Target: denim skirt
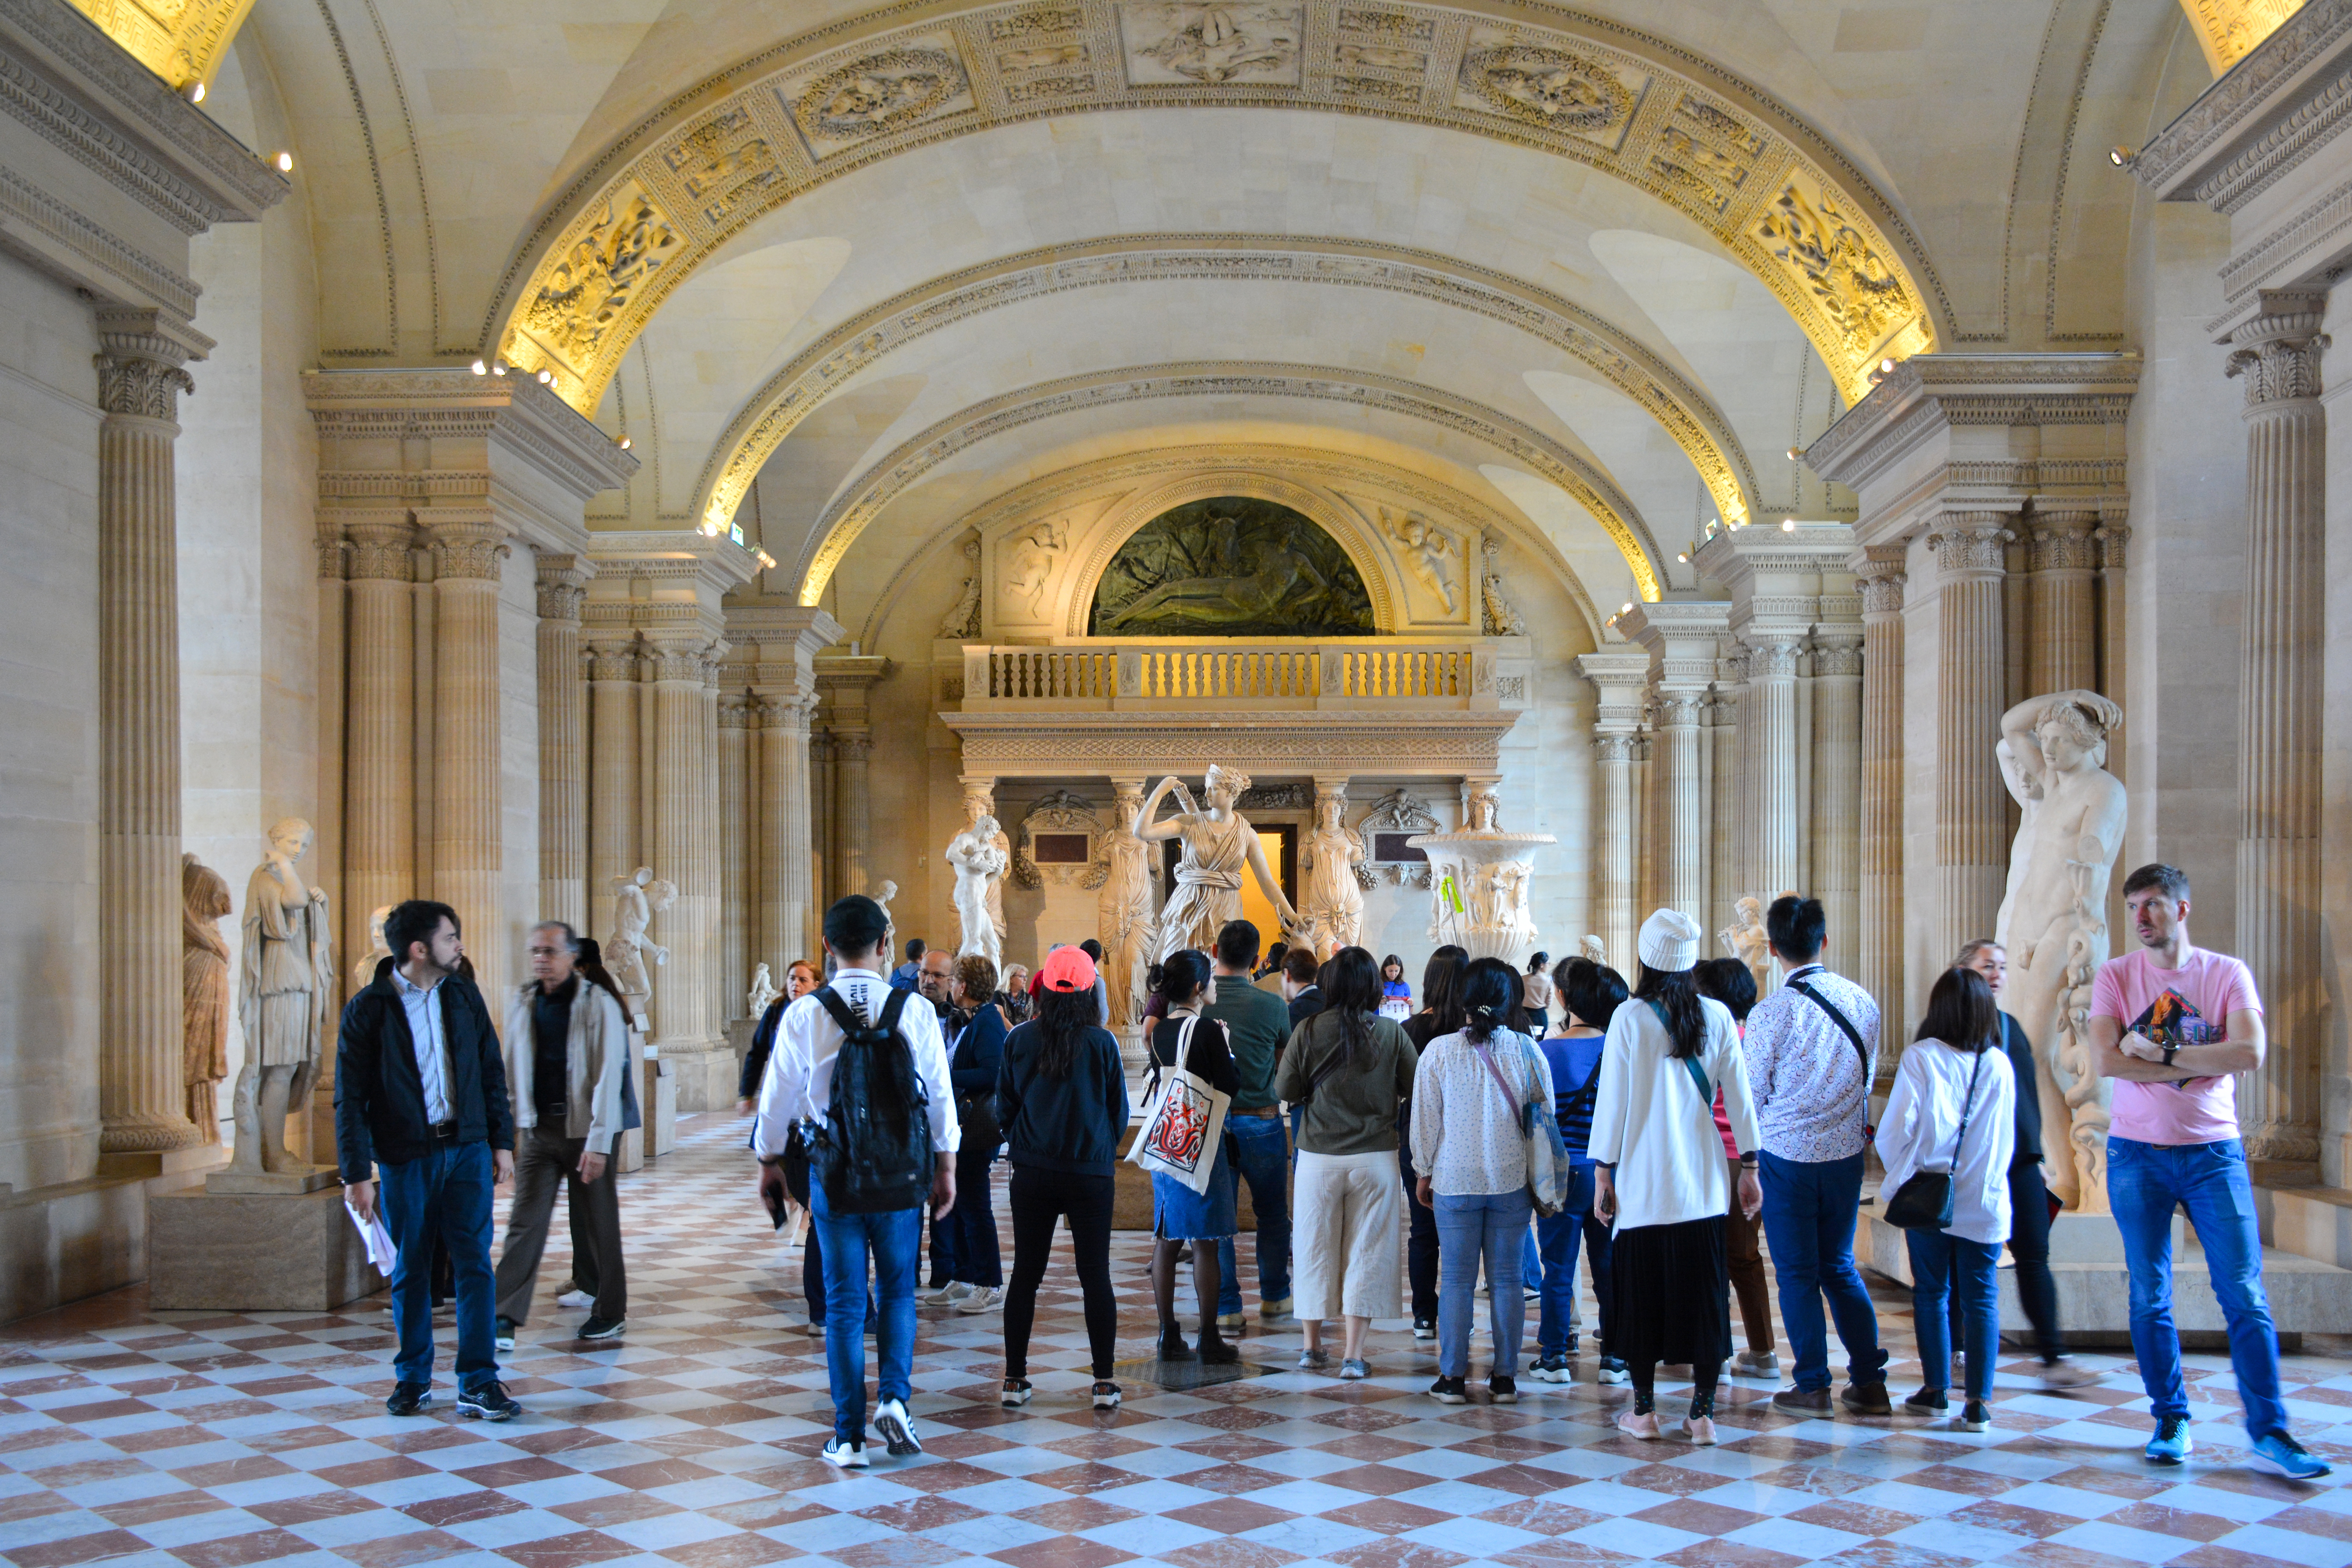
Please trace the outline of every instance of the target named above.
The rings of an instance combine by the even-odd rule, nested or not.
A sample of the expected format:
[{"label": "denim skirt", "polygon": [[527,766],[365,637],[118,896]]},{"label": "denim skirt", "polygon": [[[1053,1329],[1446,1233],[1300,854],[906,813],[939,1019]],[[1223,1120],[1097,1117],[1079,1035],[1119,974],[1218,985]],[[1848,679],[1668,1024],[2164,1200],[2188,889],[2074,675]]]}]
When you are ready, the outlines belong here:
[{"label": "denim skirt", "polygon": [[1221,1146],[1206,1192],[1195,1193],[1189,1184],[1160,1172],[1152,1173],[1155,1235],[1163,1239],[1193,1240],[1218,1240],[1233,1237],[1237,1232],[1235,1180],[1228,1154]]}]

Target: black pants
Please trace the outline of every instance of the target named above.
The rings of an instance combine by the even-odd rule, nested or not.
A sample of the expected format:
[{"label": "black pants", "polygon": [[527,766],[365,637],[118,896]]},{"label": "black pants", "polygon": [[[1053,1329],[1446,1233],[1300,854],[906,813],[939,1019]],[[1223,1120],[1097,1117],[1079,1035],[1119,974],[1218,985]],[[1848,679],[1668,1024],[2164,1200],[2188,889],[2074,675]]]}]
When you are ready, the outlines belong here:
[{"label": "black pants", "polygon": [[1014,1167],[1010,1176],[1008,1198],[1014,1249],[1012,1277],[1003,1306],[1006,1378],[1026,1377],[1026,1359],[1038,1289],[1048,1265],[1056,1222],[1066,1216],[1084,1302],[1084,1313],[1095,1380],[1111,1379],[1117,1328],[1117,1303],[1112,1289],[1108,1256],[1116,1178]]},{"label": "black pants", "polygon": [[1434,1322],[1438,1315],[1439,1237],[1433,1209],[1423,1205],[1416,1195],[1417,1175],[1410,1148],[1409,1130],[1404,1125],[1410,1114],[1410,1102],[1400,1115],[1398,1159],[1408,1219],[1408,1270],[1412,1315],[1416,1321]]},{"label": "black pants", "polygon": [[[2015,1264],[2015,1276],[2021,1304],[2033,1330],[2036,1352],[2044,1365],[2055,1363],[2063,1354],[2054,1280],[2049,1267],[2050,1215],[2046,1187],[2038,1163],[2013,1168],[2009,1178],[2013,1226],[2009,1244]],[[1950,1346],[1963,1344],[1958,1291],[1952,1292]]]},{"label": "black pants", "polygon": [[626,1281],[617,1205],[617,1164],[609,1159],[596,1182],[583,1184],[576,1174],[585,1141],[564,1138],[559,1128],[526,1128],[519,1131],[514,1197],[504,1247],[497,1270],[498,1314],[518,1324],[526,1323],[559,1187],[564,1190],[575,1247],[586,1238],[585,1275],[576,1260],[573,1276],[575,1285],[593,1279],[593,1316],[614,1321],[626,1318]]}]

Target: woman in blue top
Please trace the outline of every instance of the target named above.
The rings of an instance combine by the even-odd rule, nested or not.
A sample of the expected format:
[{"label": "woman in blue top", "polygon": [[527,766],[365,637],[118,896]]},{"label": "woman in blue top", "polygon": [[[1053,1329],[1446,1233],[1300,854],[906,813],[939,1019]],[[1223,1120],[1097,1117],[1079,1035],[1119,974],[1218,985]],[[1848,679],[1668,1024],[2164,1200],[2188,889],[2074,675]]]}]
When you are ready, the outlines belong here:
[{"label": "woman in blue top", "polygon": [[1559,1214],[1537,1220],[1543,1279],[1537,1360],[1529,1373],[1538,1382],[1570,1382],[1570,1360],[1577,1352],[1577,1339],[1570,1328],[1575,1289],[1575,1268],[1580,1239],[1585,1244],[1599,1310],[1600,1383],[1622,1384],[1629,1376],[1623,1361],[1611,1353],[1613,1317],[1610,1227],[1592,1215],[1593,1167],[1587,1150],[1606,1031],[1617,1009],[1628,997],[1628,986],[1617,972],[1580,956],[1561,961],[1551,975],[1563,1015],[1558,1030],[1539,1043],[1551,1074],[1558,1121],[1572,1172],[1568,1203]]},{"label": "woman in blue top", "polygon": [[1381,963],[1381,1001],[1379,1011],[1381,1016],[1391,1018],[1401,1023],[1412,1016],[1412,990],[1405,979],[1403,963],[1399,955],[1390,954]]},{"label": "woman in blue top", "polygon": [[927,1299],[932,1304],[954,1304],[961,1313],[976,1314],[1002,1306],[1004,1300],[996,1222],[993,1217],[990,1173],[1003,1137],[992,1103],[1009,1024],[992,999],[998,984],[997,967],[984,955],[974,953],[959,958],[950,982],[953,1005],[971,1011],[971,1021],[955,1039],[949,1067],[963,1136],[956,1158],[957,1202],[940,1225],[949,1232],[950,1285]]}]

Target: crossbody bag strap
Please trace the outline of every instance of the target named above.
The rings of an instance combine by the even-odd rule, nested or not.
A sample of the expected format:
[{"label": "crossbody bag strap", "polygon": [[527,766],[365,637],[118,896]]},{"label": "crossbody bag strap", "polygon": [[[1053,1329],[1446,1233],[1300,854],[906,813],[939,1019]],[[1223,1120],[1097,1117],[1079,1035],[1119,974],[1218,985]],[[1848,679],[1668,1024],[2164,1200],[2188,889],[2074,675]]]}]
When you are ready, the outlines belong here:
[{"label": "crossbody bag strap", "polygon": [[[1715,1092],[1697,1057],[1679,1058],[1700,1097],[1702,1104],[1711,1120],[1713,1113]],[[1647,999],[1646,1004],[1672,1042],[1673,1031],[1662,1005],[1654,999]]]},{"label": "crossbody bag strap", "polygon": [[1948,1174],[1956,1175],[1958,1163],[1964,1146],[1966,1131],[1971,1115],[1974,1090],[1983,1065],[1984,1049],[1980,1048],[1975,1053],[1975,1061],[1967,1089],[1964,1092],[1963,1111],[1952,1154],[1946,1168]]},{"label": "crossbody bag strap", "polygon": [[1485,1066],[1502,1097],[1514,1121],[1517,1121],[1522,1114],[1522,1104],[1515,1099],[1490,1051],[1486,1045],[1471,1042],[1472,1048]]},{"label": "crossbody bag strap", "polygon": [[1866,1097],[1872,1076],[1868,1048],[1855,1026],[1843,1014],[1822,995],[1801,981],[1792,980],[1787,983],[1787,987],[1803,996],[1826,1014],[1851,1042],[1856,1051],[1862,1070]]}]

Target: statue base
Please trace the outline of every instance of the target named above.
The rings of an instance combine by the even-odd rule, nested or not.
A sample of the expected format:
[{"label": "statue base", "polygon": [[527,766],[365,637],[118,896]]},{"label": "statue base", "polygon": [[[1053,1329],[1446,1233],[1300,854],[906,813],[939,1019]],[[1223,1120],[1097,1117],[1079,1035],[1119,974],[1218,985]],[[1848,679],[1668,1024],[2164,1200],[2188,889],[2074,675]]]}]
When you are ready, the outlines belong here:
[{"label": "statue base", "polygon": [[151,1195],[148,1202],[148,1305],[153,1310],[328,1311],[383,1289],[386,1282],[368,1263],[364,1246],[338,1190],[322,1189],[299,1194],[191,1192]]},{"label": "statue base", "polygon": [[230,1168],[214,1172],[205,1178],[205,1192],[221,1195],[298,1195],[341,1185],[337,1171],[333,1167],[314,1166],[299,1171],[269,1172]]}]

